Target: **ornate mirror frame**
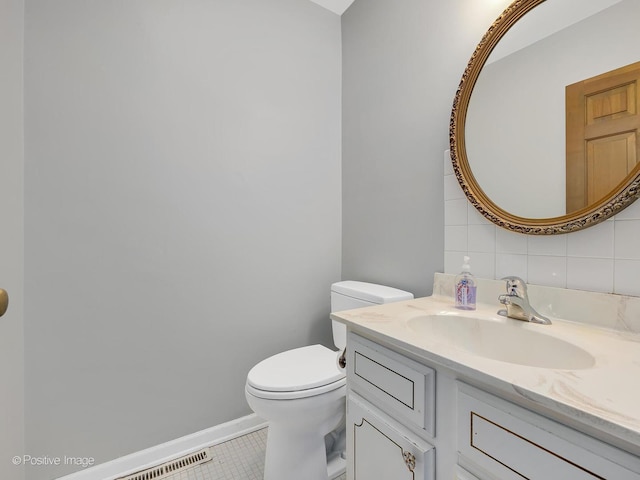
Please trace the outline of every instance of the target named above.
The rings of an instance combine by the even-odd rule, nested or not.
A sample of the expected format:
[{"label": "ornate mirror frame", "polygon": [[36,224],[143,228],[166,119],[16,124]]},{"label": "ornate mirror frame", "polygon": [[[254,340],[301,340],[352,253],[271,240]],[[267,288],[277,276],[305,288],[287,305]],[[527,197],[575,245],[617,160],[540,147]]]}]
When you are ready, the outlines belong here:
[{"label": "ornate mirror frame", "polygon": [[485,193],[477,182],[470,168],[465,145],[465,123],[471,95],[480,73],[491,52],[500,40],[513,25],[527,13],[546,0],[515,0],[490,27],[476,48],[461,79],[453,104],[449,129],[451,158],[455,175],[468,200],[485,218],[497,225],[511,231],[525,234],[542,235],[563,234],[583,229],[601,222],[621,211],[640,197],[640,171],[598,202],[569,214],[559,217],[535,219],[520,217],[512,214],[497,206]]}]

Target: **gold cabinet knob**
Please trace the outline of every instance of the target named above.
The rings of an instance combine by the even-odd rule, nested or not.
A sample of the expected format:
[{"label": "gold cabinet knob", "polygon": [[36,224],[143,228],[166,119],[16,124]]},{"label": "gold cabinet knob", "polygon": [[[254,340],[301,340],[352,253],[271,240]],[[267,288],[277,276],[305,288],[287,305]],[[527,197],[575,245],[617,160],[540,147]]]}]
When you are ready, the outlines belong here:
[{"label": "gold cabinet knob", "polygon": [[414,472],[416,465],[416,459],[414,455],[412,453],[408,452],[404,452],[403,455],[404,461],[410,472]]},{"label": "gold cabinet knob", "polygon": [[6,291],[2,289],[0,289],[0,316],[5,315],[3,314],[7,311],[9,300],[8,295]]}]

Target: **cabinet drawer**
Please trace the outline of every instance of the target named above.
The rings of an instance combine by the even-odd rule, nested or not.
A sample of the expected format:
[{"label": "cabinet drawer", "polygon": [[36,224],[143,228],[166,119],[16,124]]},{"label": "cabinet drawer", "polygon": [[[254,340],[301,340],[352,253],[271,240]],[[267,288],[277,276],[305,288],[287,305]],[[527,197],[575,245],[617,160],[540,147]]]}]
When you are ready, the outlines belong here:
[{"label": "cabinet drawer", "polygon": [[565,480],[640,480],[640,475],[623,467],[610,459],[627,460],[628,465],[637,464],[637,459],[612,447],[509,403],[464,385],[460,389],[458,399],[458,447],[461,454],[485,470],[505,480]]},{"label": "cabinet drawer", "polygon": [[413,361],[386,348],[350,332],[348,345],[347,375],[350,388],[369,398],[373,397],[383,406],[388,409],[388,414],[408,420],[435,437],[435,370]]}]

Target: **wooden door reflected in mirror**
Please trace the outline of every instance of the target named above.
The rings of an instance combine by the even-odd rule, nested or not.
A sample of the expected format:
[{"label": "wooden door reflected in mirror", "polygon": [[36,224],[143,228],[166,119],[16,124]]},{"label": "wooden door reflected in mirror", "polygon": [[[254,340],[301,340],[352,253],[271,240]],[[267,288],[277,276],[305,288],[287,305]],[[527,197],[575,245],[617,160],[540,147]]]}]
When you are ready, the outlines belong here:
[{"label": "wooden door reflected in mirror", "polygon": [[572,213],[598,201],[605,197],[638,168],[640,149],[640,98],[637,87],[640,83],[640,61],[633,64],[566,86],[566,146],[567,150],[566,165],[566,202],[567,213]]}]

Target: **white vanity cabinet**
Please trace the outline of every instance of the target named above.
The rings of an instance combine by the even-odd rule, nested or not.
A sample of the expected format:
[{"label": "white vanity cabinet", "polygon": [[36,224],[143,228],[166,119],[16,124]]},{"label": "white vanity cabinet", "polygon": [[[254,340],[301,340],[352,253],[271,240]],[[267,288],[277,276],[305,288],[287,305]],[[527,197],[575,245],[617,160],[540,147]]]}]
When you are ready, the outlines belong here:
[{"label": "white vanity cabinet", "polygon": [[452,369],[424,360],[414,354],[411,359],[398,352],[399,348],[385,341],[375,342],[360,336],[351,331],[348,338],[347,357],[347,476],[348,480],[609,480],[640,480],[640,458],[483,390],[468,384],[474,378],[467,378]]},{"label": "white vanity cabinet", "polygon": [[435,480],[435,448],[414,430],[434,431],[434,405],[435,371],[356,335],[350,334],[347,361],[347,376],[349,388],[347,400],[347,474],[349,480]]}]

